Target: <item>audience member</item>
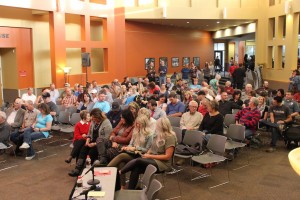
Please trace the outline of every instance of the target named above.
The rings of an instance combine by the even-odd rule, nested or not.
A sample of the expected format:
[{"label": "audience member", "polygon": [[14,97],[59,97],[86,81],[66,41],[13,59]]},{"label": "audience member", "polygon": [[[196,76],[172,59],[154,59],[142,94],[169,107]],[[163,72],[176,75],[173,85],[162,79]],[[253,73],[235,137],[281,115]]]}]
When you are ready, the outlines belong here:
[{"label": "audience member", "polygon": [[80,121],[75,124],[74,131],[73,144],[73,148],[71,152],[69,157],[65,160],[66,163],[70,163],[73,158],[77,158],[75,159],[77,160],[80,153],[81,149],[86,143],[86,141],[90,126],[90,115],[88,111],[86,110],[82,110],[81,112],[80,110],[80,115],[81,121]]},{"label": "audience member", "polygon": [[24,131],[26,128],[30,128],[36,121],[37,116],[39,112],[38,110],[34,108],[34,105],[32,101],[31,100],[27,100],[29,101],[26,101],[24,105],[25,105],[26,109],[23,120],[22,125],[20,128],[21,129],[16,129],[12,132],[10,136],[10,140],[16,145],[15,152],[16,154],[20,154],[21,152],[19,148],[23,143],[23,135]]},{"label": "audience member", "polygon": [[160,64],[158,72],[159,70],[159,82],[160,86],[161,84],[165,84],[166,82],[166,75],[168,71],[168,67],[167,67],[164,59],[160,59]]},{"label": "audience member", "polygon": [[32,100],[30,101],[34,102],[36,101],[36,97],[33,93],[33,88],[28,88],[27,93],[24,93],[21,98],[24,102],[28,100]]},{"label": "audience member", "polygon": [[266,105],[265,98],[261,96],[259,96],[258,99],[258,104],[257,108],[258,108],[261,114],[260,116],[261,116],[260,118],[264,120],[267,120],[268,116],[268,113],[269,107]]},{"label": "audience member", "polygon": [[102,112],[107,113],[109,112],[111,108],[110,107],[109,103],[106,100],[105,102],[106,95],[106,91],[102,89],[103,90],[99,91],[98,96],[98,101],[96,102],[95,103],[93,107],[93,109],[95,108],[99,108]]},{"label": "audience member", "polygon": [[112,130],[112,127],[110,122],[106,117],[104,113],[98,108],[96,108],[91,111],[90,115],[92,120],[90,126],[89,130],[85,144],[81,149],[76,164],[75,169],[68,173],[69,175],[70,176],[77,177],[81,172],[84,166],[87,155],[89,155],[92,161],[92,162],[98,158],[97,147],[97,143],[101,142],[101,139],[108,138]]},{"label": "audience member", "polygon": [[110,122],[111,122],[112,126],[112,128],[115,128],[117,126],[121,119],[121,110],[120,106],[118,102],[114,102],[112,103],[112,107],[111,109],[106,115]]},{"label": "audience member", "polygon": [[232,96],[232,99],[229,100],[233,102],[236,104],[237,104],[237,105],[242,107],[243,103],[243,101],[241,99],[241,91],[237,89],[238,90],[234,90],[234,92]]},{"label": "audience member", "polygon": [[257,94],[260,95],[261,95],[262,92],[266,92],[267,94],[267,96],[271,96],[272,89],[269,88],[269,82],[268,81],[264,81],[264,82],[262,86],[263,87],[258,88],[256,91]]},{"label": "audience member", "polygon": [[224,91],[226,91],[229,95],[233,95],[234,91],[233,87],[231,87],[231,82],[230,81],[226,81],[225,84]]},{"label": "audience member", "polygon": [[91,111],[94,105],[94,103],[91,98],[89,94],[86,92],[84,92],[83,95],[83,101],[80,101],[77,107],[77,113],[80,113],[80,111],[85,110],[87,110],[89,112]]},{"label": "audience member", "polygon": [[293,119],[297,116],[298,116],[300,111],[299,106],[299,104],[294,100],[293,99],[293,95],[291,91],[287,91],[285,95],[285,100],[283,104],[290,109],[291,115],[291,116]]},{"label": "audience member", "polygon": [[18,129],[22,126],[23,121],[25,112],[26,111],[22,109],[21,106],[23,102],[22,99],[20,99],[19,97],[15,99],[12,107],[8,108],[6,111],[6,117],[7,115],[6,122],[11,126],[12,130],[13,131],[14,131]]},{"label": "audience member", "polygon": [[222,135],[223,133],[223,123],[224,119],[222,115],[218,110],[219,105],[217,101],[213,100],[214,101],[210,101],[207,103],[207,107],[208,113],[204,116],[202,121],[199,127],[199,130],[205,133],[205,136],[204,138],[207,142],[212,134],[217,134]]},{"label": "audience member", "polygon": [[197,98],[197,99],[199,103],[198,112],[202,114],[202,116],[206,116],[204,115],[208,112],[207,110],[207,106],[206,106],[209,100],[205,97],[205,92],[203,91],[199,91]]},{"label": "audience member", "polygon": [[103,88],[106,92],[106,96],[105,101],[109,103],[111,105],[113,102],[112,93],[111,93],[108,85],[104,85],[103,87],[102,85],[102,90]]},{"label": "audience member", "polygon": [[161,95],[163,94],[159,95],[159,100],[155,102],[157,102],[157,107],[163,110],[164,111],[166,111],[167,106],[166,102],[166,98],[165,95]]},{"label": "audience member", "polygon": [[4,145],[4,146],[8,147],[9,145],[9,139],[11,131],[11,127],[10,126],[6,121],[6,116],[5,112],[1,111],[0,112],[0,146]]},{"label": "audience member", "polygon": [[35,153],[34,149],[32,145],[32,141],[35,140],[42,138],[46,138],[49,136],[49,132],[51,129],[51,127],[53,119],[51,115],[50,114],[50,110],[47,104],[46,103],[42,103],[38,105],[38,109],[40,112],[37,116],[35,122],[29,127],[24,129],[23,138],[23,144],[18,148],[23,149],[27,149],[27,155],[25,159],[27,160],[31,160],[35,157]]},{"label": "audience member", "polygon": [[158,172],[168,171],[171,170],[172,162],[172,158],[174,151],[176,143],[176,138],[175,134],[172,130],[171,124],[167,118],[163,116],[163,118],[158,119],[157,123],[156,132],[151,146],[147,153],[143,154],[141,158],[137,158],[130,161],[120,170],[120,174],[124,174],[131,171],[129,180],[128,189],[136,189],[137,183],[138,183],[139,175],[145,172],[146,167],[150,164],[154,166],[158,169]]},{"label": "audience member", "polygon": [[55,84],[53,83],[51,83],[50,86],[49,91],[50,89],[49,94],[50,92],[50,98],[52,102],[56,104],[56,102],[59,96],[59,91],[55,88]]},{"label": "audience member", "polygon": [[189,86],[191,91],[194,93],[196,93],[200,91],[202,87],[200,87],[202,86],[198,84],[198,80],[200,79],[194,78],[193,80],[193,84],[192,84]]},{"label": "audience member", "polygon": [[[126,163],[132,160],[141,156],[141,154],[145,153],[148,151],[152,144],[153,138],[153,129],[149,125],[149,120],[146,116],[142,115],[137,117],[134,127],[132,137],[128,146],[123,146],[121,149],[122,153],[117,156],[113,159],[110,162],[107,166],[110,167],[118,167],[118,170],[120,170],[124,167]],[[121,182],[122,188],[125,188],[126,182],[126,178],[124,174],[123,174],[119,177],[121,177]]]},{"label": "audience member", "polygon": [[217,93],[218,88],[219,84],[219,80],[221,79],[221,75],[220,74],[216,74],[215,78],[211,80],[210,79],[209,85],[211,86],[215,93]]},{"label": "audience member", "polygon": [[165,111],[158,107],[157,106],[157,102],[154,100],[150,100],[148,103],[148,107],[150,111],[150,116],[156,120],[157,120],[162,117],[166,116],[166,115]]},{"label": "audience member", "polygon": [[176,94],[174,93],[170,93],[169,98],[170,102],[167,106],[166,113],[168,116],[178,117],[182,117],[181,116],[185,111],[185,107],[183,103],[178,100]]},{"label": "audience member", "polygon": [[254,97],[253,96],[250,100],[249,105],[248,107],[244,108],[238,112],[235,116],[236,124],[239,124],[245,126],[245,137],[249,139],[250,137],[254,135],[257,129],[259,120],[260,120],[261,116],[260,110],[257,108],[258,104],[258,99]]},{"label": "audience member", "polygon": [[252,90],[252,85],[250,84],[246,84],[245,89],[245,90],[246,91],[242,92],[241,99],[243,102],[247,99],[250,98],[248,97],[252,95],[250,93]]},{"label": "audience member", "polygon": [[172,89],[174,85],[174,83],[172,83],[171,78],[166,78],[166,82],[165,86],[166,84],[166,89],[170,92]]},{"label": "audience member", "polygon": [[242,107],[238,105],[233,101],[228,101],[228,96],[227,92],[222,92],[221,96],[221,100],[219,101],[218,110],[225,118],[226,113],[227,114],[232,114],[232,109],[242,109]]},{"label": "audience member", "polygon": [[77,97],[73,94],[72,93],[71,88],[67,88],[65,89],[66,95],[63,99],[62,101],[62,105],[63,105],[68,108],[74,106],[76,106],[77,102]]},{"label": "audience member", "polygon": [[132,132],[134,127],[134,123],[135,119],[130,110],[126,109],[127,110],[123,110],[121,115],[121,119],[119,123],[112,131],[109,137],[110,138],[98,138],[97,140],[97,144],[98,158],[100,162],[101,165],[105,165],[109,162],[120,153],[122,147],[128,145],[132,137]]},{"label": "audience member", "polygon": [[245,70],[241,67],[243,66],[241,64],[239,67],[235,69],[232,75],[233,79],[235,80],[236,88],[240,90],[244,89],[243,88],[245,74]]},{"label": "audience member", "polygon": [[138,113],[138,112],[140,109],[139,105],[135,102],[131,102],[128,106],[128,108],[132,113],[135,119],[137,117]]}]

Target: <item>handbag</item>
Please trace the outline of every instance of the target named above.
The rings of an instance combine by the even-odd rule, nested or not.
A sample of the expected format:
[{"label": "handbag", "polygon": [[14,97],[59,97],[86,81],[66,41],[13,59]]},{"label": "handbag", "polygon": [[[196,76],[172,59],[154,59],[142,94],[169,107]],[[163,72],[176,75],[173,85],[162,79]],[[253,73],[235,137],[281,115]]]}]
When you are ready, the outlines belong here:
[{"label": "handbag", "polygon": [[195,147],[191,147],[187,145],[181,144],[177,145],[175,149],[175,153],[177,154],[184,155],[197,155],[201,153],[201,144],[197,143],[193,146]]}]

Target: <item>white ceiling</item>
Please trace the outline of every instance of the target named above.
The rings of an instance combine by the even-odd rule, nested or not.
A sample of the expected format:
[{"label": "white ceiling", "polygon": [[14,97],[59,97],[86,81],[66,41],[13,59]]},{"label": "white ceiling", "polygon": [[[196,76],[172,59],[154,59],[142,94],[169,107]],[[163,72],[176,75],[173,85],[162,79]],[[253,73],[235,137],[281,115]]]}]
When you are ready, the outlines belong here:
[{"label": "white ceiling", "polygon": [[222,19],[218,20],[214,19],[126,19],[127,21],[131,21],[147,23],[162,25],[167,26],[172,26],[176,27],[185,28],[197,29],[205,31],[215,31],[232,27],[246,24],[254,22],[256,20],[251,20],[243,19],[245,20],[227,19]]}]

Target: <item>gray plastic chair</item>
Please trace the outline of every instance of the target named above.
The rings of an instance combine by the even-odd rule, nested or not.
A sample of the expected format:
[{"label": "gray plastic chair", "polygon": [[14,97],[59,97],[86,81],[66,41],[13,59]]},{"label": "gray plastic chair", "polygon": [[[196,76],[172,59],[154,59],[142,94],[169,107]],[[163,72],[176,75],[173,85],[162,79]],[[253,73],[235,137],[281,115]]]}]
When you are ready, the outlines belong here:
[{"label": "gray plastic chair", "polygon": [[153,178],[154,175],[157,170],[158,169],[154,166],[150,164],[151,165],[148,165],[141,179],[141,182],[143,190],[148,191],[150,183]]},{"label": "gray plastic chair", "polygon": [[[191,146],[192,147],[199,144],[201,145],[201,149],[199,150],[202,150],[203,139],[205,135],[203,132],[194,130],[187,130],[183,139],[182,143],[185,145]],[[175,153],[174,156],[175,157],[177,157],[185,159],[191,159],[193,155],[183,155]],[[191,160],[190,163],[191,165]]]},{"label": "gray plastic chair", "polygon": [[179,127],[175,127],[173,126],[172,128],[176,135],[178,145],[179,144],[182,142],[182,131]]},{"label": "gray plastic chair", "polygon": [[180,121],[181,117],[176,117],[168,116],[168,118],[171,124],[171,126],[176,127],[180,127]]},{"label": "gray plastic chair", "polygon": [[225,135],[226,133],[227,135],[227,131],[228,129],[230,124],[234,124],[236,123],[235,118],[235,114],[226,114],[224,118],[224,123],[223,121],[224,127],[223,131]]},{"label": "gray plastic chair", "polygon": [[[208,152],[204,154],[192,157],[192,161],[204,165],[212,163],[218,163],[223,162],[227,160],[227,158],[223,156],[223,155],[225,151],[225,144],[227,139],[225,136],[213,134],[210,138],[207,145]],[[200,174],[200,175],[190,180],[195,180],[211,176],[212,172],[211,167],[210,169],[210,174],[206,173],[202,173],[197,171],[194,171]],[[229,171],[227,168],[228,180],[220,184],[211,187],[209,188],[213,188],[229,183]]]},{"label": "gray plastic chair", "polygon": [[148,200],[152,200],[155,199],[156,196],[158,192],[162,187],[162,185],[158,180],[154,179],[151,182],[151,183],[147,192],[146,193],[147,198]]},{"label": "gray plastic chair", "polygon": [[74,133],[74,128],[75,124],[81,120],[80,115],[80,113],[73,113],[71,116],[70,121],[70,125],[69,127],[65,127],[61,128],[61,130],[60,131],[64,133]]}]

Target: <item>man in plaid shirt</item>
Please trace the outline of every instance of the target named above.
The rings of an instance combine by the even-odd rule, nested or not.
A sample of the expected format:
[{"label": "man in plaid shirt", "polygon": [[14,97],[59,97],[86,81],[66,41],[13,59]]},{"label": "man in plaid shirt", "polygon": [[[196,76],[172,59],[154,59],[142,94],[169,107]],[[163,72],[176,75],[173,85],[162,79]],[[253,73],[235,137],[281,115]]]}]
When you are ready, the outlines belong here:
[{"label": "man in plaid shirt", "polygon": [[257,108],[258,104],[258,100],[256,97],[252,97],[249,102],[249,106],[239,111],[235,116],[236,124],[244,125],[246,129],[245,132],[245,137],[248,138],[254,134],[257,128],[259,120],[261,116],[261,114],[259,110]]},{"label": "man in plaid shirt", "polygon": [[62,101],[62,105],[63,105],[68,108],[68,107],[75,106],[76,106],[77,101],[77,97],[73,94],[72,93],[71,88],[67,88],[65,89],[66,95],[63,99]]}]

